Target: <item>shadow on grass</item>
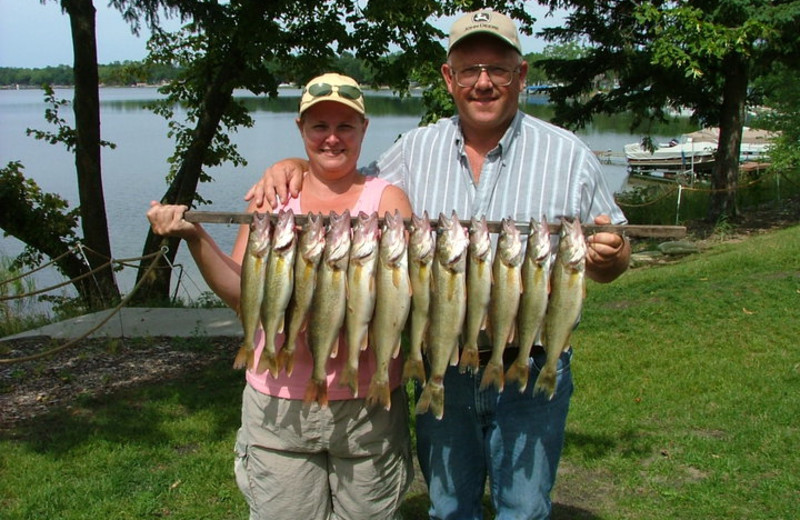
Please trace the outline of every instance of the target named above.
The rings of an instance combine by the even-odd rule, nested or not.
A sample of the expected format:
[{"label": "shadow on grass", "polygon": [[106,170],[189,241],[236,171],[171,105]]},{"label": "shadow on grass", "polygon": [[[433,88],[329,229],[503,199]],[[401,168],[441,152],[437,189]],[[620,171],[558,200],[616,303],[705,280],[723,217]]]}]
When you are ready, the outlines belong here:
[{"label": "shadow on grass", "polygon": [[[403,520],[427,520],[430,501],[426,493],[407,495],[399,509],[402,516]],[[591,511],[572,505],[553,503],[551,514],[551,520],[601,520],[601,517]],[[494,518],[490,504],[490,500],[488,496],[484,498],[484,518],[487,520]]]},{"label": "shadow on grass", "polygon": [[572,432],[568,430],[565,435],[565,444],[562,458],[578,456],[582,459],[590,461],[604,459],[610,454],[616,452],[627,458],[639,458],[652,452],[652,442],[650,436],[643,431],[627,430],[621,435],[613,437]]},{"label": "shadow on grass", "polygon": [[24,443],[37,452],[58,454],[65,453],[85,443],[100,440],[156,446],[169,442],[171,436],[166,425],[195,414],[203,414],[203,430],[196,435],[215,441],[237,429],[240,422],[241,394],[244,384],[243,372],[232,370],[220,362],[200,369],[194,373],[158,382],[151,382],[117,391],[98,397],[79,398],[68,408],[61,408],[22,423],[12,432],[3,434],[3,438],[13,437],[16,442]]}]

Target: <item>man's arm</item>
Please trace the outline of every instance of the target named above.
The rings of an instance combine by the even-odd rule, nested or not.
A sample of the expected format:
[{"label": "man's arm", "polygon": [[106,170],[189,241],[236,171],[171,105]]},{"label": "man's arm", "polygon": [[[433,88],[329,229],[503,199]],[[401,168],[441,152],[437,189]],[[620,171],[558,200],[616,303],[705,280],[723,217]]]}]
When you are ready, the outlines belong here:
[{"label": "man's arm", "polygon": [[299,158],[290,158],[279,161],[265,170],[262,177],[245,195],[244,200],[255,204],[256,211],[264,212],[273,209],[277,209],[280,204],[287,201],[289,197],[296,198],[302,188],[304,174],[308,169],[308,160]]}]

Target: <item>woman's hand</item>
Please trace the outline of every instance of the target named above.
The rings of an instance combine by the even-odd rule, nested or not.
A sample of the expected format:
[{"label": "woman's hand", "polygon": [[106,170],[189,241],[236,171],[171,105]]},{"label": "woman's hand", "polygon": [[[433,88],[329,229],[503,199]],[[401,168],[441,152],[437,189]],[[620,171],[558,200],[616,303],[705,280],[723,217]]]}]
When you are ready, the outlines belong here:
[{"label": "woman's hand", "polygon": [[189,208],[184,205],[165,205],[155,201],[151,201],[147,216],[152,229],[155,234],[162,236],[178,237],[183,239],[190,240],[198,235],[198,229],[196,224],[190,223],[183,219],[183,215]]}]

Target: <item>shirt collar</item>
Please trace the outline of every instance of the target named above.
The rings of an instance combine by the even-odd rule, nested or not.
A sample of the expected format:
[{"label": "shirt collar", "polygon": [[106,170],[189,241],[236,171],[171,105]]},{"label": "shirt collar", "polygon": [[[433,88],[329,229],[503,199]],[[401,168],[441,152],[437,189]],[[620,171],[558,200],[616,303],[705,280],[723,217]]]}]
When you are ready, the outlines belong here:
[{"label": "shirt collar", "polygon": [[[518,109],[514,117],[506,131],[499,141],[497,147],[494,149],[499,150],[500,155],[504,155],[510,147],[511,143],[520,130],[523,113]],[[456,141],[456,145],[461,155],[465,154],[464,146],[465,144],[465,140],[458,116],[454,116],[454,120],[457,126]]]}]

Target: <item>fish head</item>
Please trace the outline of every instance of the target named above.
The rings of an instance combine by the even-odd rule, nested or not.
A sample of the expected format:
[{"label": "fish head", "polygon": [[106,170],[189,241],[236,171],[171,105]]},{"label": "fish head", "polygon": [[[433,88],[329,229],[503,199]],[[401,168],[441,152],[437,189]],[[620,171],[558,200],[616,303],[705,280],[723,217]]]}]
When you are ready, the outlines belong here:
[{"label": "fish head", "polygon": [[491,252],[492,245],[487,222],[484,215],[479,219],[472,216],[469,231],[469,243],[470,257],[480,261],[485,261]]},{"label": "fish head", "polygon": [[580,221],[576,219],[561,218],[562,225],[559,236],[559,250],[558,254],[564,263],[575,269],[582,269],[585,264],[585,259],[587,248]]},{"label": "fish head", "polygon": [[345,210],[341,215],[331,211],[329,219],[329,224],[326,236],[326,242],[324,254],[326,262],[332,265],[337,264],[348,258],[351,240],[350,236],[351,228],[350,222],[351,220],[349,210]]},{"label": "fish head", "polygon": [[250,253],[255,256],[263,256],[269,251],[271,240],[271,221],[269,213],[254,212],[249,228],[248,249]]},{"label": "fish head", "polygon": [[402,217],[396,209],[393,215],[387,211],[385,214],[383,227],[381,232],[380,247],[380,254],[385,264],[395,264],[400,257],[406,257],[407,241],[405,232],[404,221]]},{"label": "fish head", "polygon": [[540,264],[548,260],[551,255],[552,247],[550,235],[549,225],[544,215],[541,221],[537,221],[534,217],[530,219],[530,229],[527,246],[528,250],[528,256],[532,258],[535,262]]},{"label": "fish head", "polygon": [[321,256],[325,246],[325,230],[322,215],[318,213],[309,213],[302,230],[299,241],[299,247],[300,255],[308,261],[315,263]]},{"label": "fish head", "polygon": [[422,217],[412,214],[410,227],[409,248],[411,257],[419,261],[423,261],[429,259],[433,253],[435,247],[434,236],[429,218],[426,210]]},{"label": "fish head", "polygon": [[439,220],[439,235],[437,241],[437,251],[436,255],[439,263],[451,270],[463,270],[465,266],[465,259],[469,244],[469,239],[467,229],[462,226],[454,210],[450,219],[441,214]]},{"label": "fish head", "polygon": [[373,254],[377,249],[378,245],[378,215],[376,211],[369,214],[361,211],[358,216],[353,226],[352,233],[352,239],[350,255],[351,260],[356,259],[366,258]]},{"label": "fish head", "polygon": [[513,219],[509,218],[504,218],[501,223],[501,229],[497,247],[497,255],[500,260],[507,265],[512,266],[520,265],[522,258],[522,245],[520,233]]},{"label": "fish head", "polygon": [[295,228],[295,220],[293,211],[291,209],[285,210],[281,209],[278,214],[277,221],[275,227],[272,246],[274,250],[283,250],[287,249],[293,245],[296,237]]}]

